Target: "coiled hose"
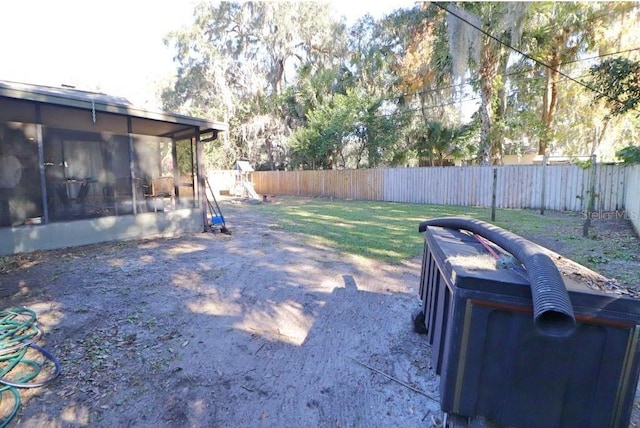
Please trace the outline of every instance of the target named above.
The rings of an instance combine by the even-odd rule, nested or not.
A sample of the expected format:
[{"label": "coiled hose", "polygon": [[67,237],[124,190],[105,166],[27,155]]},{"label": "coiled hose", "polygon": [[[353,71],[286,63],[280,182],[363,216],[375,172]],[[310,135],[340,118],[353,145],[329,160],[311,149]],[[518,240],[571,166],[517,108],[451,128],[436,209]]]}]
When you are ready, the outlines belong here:
[{"label": "coiled hose", "polygon": [[508,231],[486,222],[466,217],[444,217],[422,221],[419,226],[419,232],[425,232],[428,226],[435,226],[469,231],[489,240],[510,253],[525,267],[531,289],[534,320],[534,324],[539,331],[547,336],[564,337],[571,335],[575,328],[575,318],[572,305],[563,280],[553,260],[536,244]]},{"label": "coiled hose", "polygon": [[[61,373],[60,364],[52,353],[34,343],[34,339],[40,332],[36,324],[36,314],[33,310],[26,308],[11,308],[0,312],[0,404],[6,396],[13,396],[13,405],[7,415],[0,415],[0,428],[4,428],[15,416],[20,406],[20,396],[17,388],[33,388],[42,386],[56,378]],[[46,357],[44,363],[38,362],[31,357],[32,353],[27,354],[31,348]],[[44,381],[39,375],[43,372],[44,364],[48,361],[54,364],[53,372],[48,368]]]}]

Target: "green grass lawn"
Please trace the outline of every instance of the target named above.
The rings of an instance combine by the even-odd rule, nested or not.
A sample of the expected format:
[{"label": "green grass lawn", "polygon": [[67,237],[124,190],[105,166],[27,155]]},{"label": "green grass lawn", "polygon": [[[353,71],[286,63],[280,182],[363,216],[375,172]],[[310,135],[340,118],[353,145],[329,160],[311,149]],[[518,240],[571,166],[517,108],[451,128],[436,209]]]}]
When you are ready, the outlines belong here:
[{"label": "green grass lawn", "polygon": [[[301,233],[323,240],[326,244],[345,252],[390,262],[396,262],[420,256],[423,244],[423,235],[418,232],[418,225],[424,220],[432,218],[450,216],[467,216],[490,222],[491,210],[484,208],[448,206],[361,201],[348,201],[313,198],[295,198],[279,197],[278,203],[261,204],[256,207],[277,220],[277,226],[289,231]],[[518,233],[535,233],[535,230],[543,228],[548,220],[531,210],[497,210],[495,224]]]},{"label": "green grass lawn", "polygon": [[[430,218],[453,216],[468,216],[491,223],[491,209],[485,208],[361,201],[332,200],[324,198],[302,198],[279,196],[274,203],[255,204],[255,209],[264,212],[272,221],[271,226],[303,234],[343,252],[392,263],[397,263],[420,256],[423,248],[423,234],[418,232],[419,223]],[[601,222],[591,229],[588,237],[582,237],[582,227],[584,220],[579,213],[546,211],[543,215],[537,210],[497,209],[494,224],[549,248],[573,260],[607,276],[618,279],[631,286],[640,286],[640,242],[635,234],[616,229],[613,224]]]}]

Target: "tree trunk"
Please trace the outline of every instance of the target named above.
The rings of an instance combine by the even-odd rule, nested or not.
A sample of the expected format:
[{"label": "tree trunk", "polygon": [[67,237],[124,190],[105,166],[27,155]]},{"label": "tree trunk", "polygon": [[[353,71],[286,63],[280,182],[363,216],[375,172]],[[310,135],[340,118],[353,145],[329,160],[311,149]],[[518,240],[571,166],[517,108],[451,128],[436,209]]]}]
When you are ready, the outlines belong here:
[{"label": "tree trunk", "polygon": [[557,88],[557,83],[559,75],[560,59],[560,55],[558,51],[554,49],[547,71],[546,89],[543,96],[542,120],[544,128],[543,134],[540,139],[538,154],[543,156],[548,154],[549,145],[552,140],[553,120],[555,116],[558,99]]},{"label": "tree trunk", "polygon": [[366,147],[366,142],[364,138],[360,138],[360,147],[357,151],[357,153],[355,157],[356,163],[355,168],[358,169],[360,168],[360,164],[367,146]]},{"label": "tree trunk", "polygon": [[275,161],[273,153],[273,146],[271,142],[271,138],[268,134],[265,139],[265,150],[268,156],[269,168],[272,171],[276,170],[275,169]]},{"label": "tree trunk", "polygon": [[480,154],[481,165],[489,165],[491,162],[491,155],[496,149],[494,146],[502,144],[498,141],[494,141],[492,137],[492,129],[494,122],[493,100],[495,91],[494,84],[497,74],[499,64],[498,57],[500,49],[493,41],[485,37],[484,44],[481,55],[481,65],[479,69],[480,84],[481,102],[480,113],[481,117]]},{"label": "tree trunk", "polygon": [[275,70],[273,70],[273,79],[271,83],[272,89],[274,94],[280,94],[282,85],[282,81],[284,74],[284,58],[277,58],[275,66]]},{"label": "tree trunk", "polygon": [[602,127],[596,127],[594,131],[594,138],[590,152],[591,156],[594,156],[596,151],[601,144],[603,139],[606,134],[606,131],[611,119],[608,115],[604,120]]},{"label": "tree trunk", "polygon": [[480,161],[482,165],[488,165],[490,162],[490,154],[491,150],[489,142],[492,123],[492,116],[493,114],[491,104],[492,88],[483,81],[481,84],[481,105],[480,109],[481,117],[480,151],[479,155]]},{"label": "tree trunk", "polygon": [[[503,81],[497,89],[496,97],[498,101],[496,104],[495,119],[494,125],[499,128],[492,133],[492,138],[494,142],[492,146],[491,159],[493,165],[501,165],[503,158],[503,146],[505,135],[504,122],[507,112],[507,94],[505,82]],[[503,76],[507,76],[508,64],[509,55],[501,47],[500,56],[500,63],[499,67]]]}]

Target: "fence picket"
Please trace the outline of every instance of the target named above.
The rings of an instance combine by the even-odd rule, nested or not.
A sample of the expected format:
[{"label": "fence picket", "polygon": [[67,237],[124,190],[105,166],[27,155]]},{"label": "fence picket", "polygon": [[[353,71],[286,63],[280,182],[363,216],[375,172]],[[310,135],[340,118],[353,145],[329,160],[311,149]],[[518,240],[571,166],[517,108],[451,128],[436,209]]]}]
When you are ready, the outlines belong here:
[{"label": "fence picket", "polygon": [[[341,199],[374,200],[396,202],[491,207],[493,168],[497,168],[497,207],[541,209],[541,185],[545,183],[545,209],[579,211],[583,210],[590,188],[589,171],[574,165],[514,165],[503,166],[428,167],[424,168],[384,168],[365,170],[275,171],[258,171],[251,173],[254,186],[259,194],[286,194],[304,196],[334,197]],[[596,180],[596,207],[604,212],[625,208],[634,214],[636,223],[640,223],[640,166],[628,167],[598,164]],[[235,171],[210,171],[208,175],[216,188],[221,189],[233,183]],[[543,171],[546,176],[543,181]]]}]

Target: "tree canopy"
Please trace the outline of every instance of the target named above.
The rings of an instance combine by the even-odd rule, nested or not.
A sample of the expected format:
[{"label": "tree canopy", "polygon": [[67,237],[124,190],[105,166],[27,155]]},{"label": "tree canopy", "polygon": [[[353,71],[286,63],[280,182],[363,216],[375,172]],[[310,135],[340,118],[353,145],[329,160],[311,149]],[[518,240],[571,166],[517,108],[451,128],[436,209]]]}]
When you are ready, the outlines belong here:
[{"label": "tree canopy", "polygon": [[413,166],[457,163],[501,164],[507,156],[531,153],[545,155],[599,155],[600,159],[615,160],[620,149],[637,143],[640,127],[637,111],[639,101],[640,49],[640,9],[636,2],[429,2],[394,11],[378,20],[367,14],[351,25],[335,15],[326,2],[220,2],[202,2],[194,8],[193,26],[169,33],[165,41],[175,52],[176,76],[172,84],[161,89],[165,110],[227,121],[231,129],[219,146],[207,146],[206,161],[209,167],[231,168],[238,158],[248,159],[256,169],[285,169],[370,168],[384,166]]},{"label": "tree canopy", "polygon": [[640,61],[632,61],[626,58],[612,58],[595,65],[590,68],[593,86],[597,92],[594,97],[598,100],[605,100],[613,115],[621,115],[635,110],[636,114],[640,114],[640,111],[637,110],[640,105]]}]

